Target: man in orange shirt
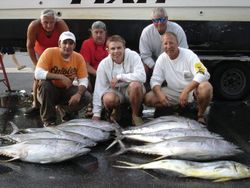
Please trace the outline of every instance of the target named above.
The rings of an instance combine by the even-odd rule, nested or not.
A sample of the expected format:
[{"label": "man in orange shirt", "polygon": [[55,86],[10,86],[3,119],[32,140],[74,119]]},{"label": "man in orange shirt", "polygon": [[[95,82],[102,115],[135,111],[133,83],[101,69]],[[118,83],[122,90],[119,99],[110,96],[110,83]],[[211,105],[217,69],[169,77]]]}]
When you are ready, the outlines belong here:
[{"label": "man in orange shirt", "polygon": [[[45,50],[39,59],[35,71],[35,78],[39,80],[38,89],[38,100],[41,104],[40,113],[44,126],[48,126],[55,125],[56,119],[56,105],[59,110],[62,120],[69,120],[72,116],[73,113],[77,112],[82,108],[91,102],[92,98],[90,93],[86,89],[88,85],[88,75],[87,71],[86,64],[82,56],[78,53],[73,51],[76,45],[76,40],[74,34],[68,31],[61,33],[59,38],[58,47],[49,48]],[[76,77],[78,81],[78,85],[73,85],[73,82]]]},{"label": "man in orange shirt", "polygon": [[[26,44],[28,53],[35,67],[36,65],[39,57],[40,57],[44,50],[50,47],[57,47],[58,45],[58,40],[61,33],[65,31],[68,31],[69,29],[66,23],[61,19],[57,18],[55,11],[50,9],[46,9],[41,12],[41,14],[40,19],[34,20],[29,24],[27,32],[27,40]],[[30,115],[34,113],[39,111],[39,104],[36,97],[37,86],[37,82],[35,81],[34,80],[33,87],[33,102],[32,107],[28,109],[25,113],[26,115]]]}]

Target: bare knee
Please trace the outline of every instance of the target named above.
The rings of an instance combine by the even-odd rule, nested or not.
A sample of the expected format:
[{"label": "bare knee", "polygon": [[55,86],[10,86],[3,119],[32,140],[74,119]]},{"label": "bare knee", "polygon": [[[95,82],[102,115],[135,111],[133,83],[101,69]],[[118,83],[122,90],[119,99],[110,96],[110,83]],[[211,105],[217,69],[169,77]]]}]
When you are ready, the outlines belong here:
[{"label": "bare knee", "polygon": [[200,99],[210,99],[211,101],[213,94],[213,89],[212,85],[208,82],[203,82],[201,83],[200,83],[197,89],[197,97]]},{"label": "bare knee", "polygon": [[143,88],[141,83],[139,82],[131,82],[129,85],[128,90],[129,92],[134,91],[142,91],[142,87]]},{"label": "bare knee", "polygon": [[147,93],[144,98],[144,104],[147,106],[154,106],[154,103],[153,105],[154,102],[153,103],[154,96],[153,92],[151,91]]},{"label": "bare knee", "polygon": [[106,93],[103,97],[103,103],[106,108],[114,108],[119,105],[119,97],[117,96],[113,93]]}]

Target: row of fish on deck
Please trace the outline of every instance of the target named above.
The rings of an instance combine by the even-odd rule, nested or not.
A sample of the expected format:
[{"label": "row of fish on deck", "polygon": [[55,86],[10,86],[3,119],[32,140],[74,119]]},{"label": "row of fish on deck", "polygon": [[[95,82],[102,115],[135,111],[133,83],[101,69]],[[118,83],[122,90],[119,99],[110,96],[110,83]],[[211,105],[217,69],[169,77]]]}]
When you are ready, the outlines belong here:
[{"label": "row of fish on deck", "polygon": [[[10,161],[18,159],[25,162],[42,163],[52,163],[59,162],[83,155],[89,153],[93,147],[99,143],[115,137],[114,141],[109,145],[108,149],[118,142],[121,148],[117,153],[113,154],[114,156],[122,154],[128,151],[138,153],[154,155],[160,157],[144,164],[137,164],[124,161],[116,161],[123,164],[115,164],[113,167],[137,169],[163,169],[161,170],[176,172],[183,176],[207,179],[211,179],[215,181],[224,181],[233,179],[250,178],[250,168],[243,164],[230,160],[218,160],[241,154],[243,151],[232,143],[227,141],[217,134],[211,132],[203,125],[194,120],[187,118],[176,116],[162,116],[137,127],[131,127],[123,130],[119,125],[110,123],[105,121],[96,121],[88,119],[74,119],[54,127],[36,128],[30,128],[19,130],[15,124],[11,123],[13,130],[11,134],[7,135],[1,135],[2,145],[0,148],[0,155],[11,157]],[[136,145],[128,146],[131,142],[126,142],[130,140],[142,142]]]}]

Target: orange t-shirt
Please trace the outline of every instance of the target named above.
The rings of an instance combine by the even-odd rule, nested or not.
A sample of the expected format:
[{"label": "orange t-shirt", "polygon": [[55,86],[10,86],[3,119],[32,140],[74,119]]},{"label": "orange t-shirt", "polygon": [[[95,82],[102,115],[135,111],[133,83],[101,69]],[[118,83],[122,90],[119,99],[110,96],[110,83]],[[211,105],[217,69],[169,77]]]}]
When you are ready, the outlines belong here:
[{"label": "orange t-shirt", "polygon": [[[64,60],[62,56],[61,55],[60,48],[56,47],[52,48],[50,48],[46,49],[40,57],[37,64],[37,67],[40,67],[45,70],[51,73],[58,74],[62,74],[69,78],[73,81],[76,76],[79,79],[84,78],[88,76],[86,65],[86,64],[83,58],[79,53],[75,52],[73,52],[71,56],[69,61]],[[52,80],[52,83],[57,87],[63,88],[66,86],[59,80]]]}]

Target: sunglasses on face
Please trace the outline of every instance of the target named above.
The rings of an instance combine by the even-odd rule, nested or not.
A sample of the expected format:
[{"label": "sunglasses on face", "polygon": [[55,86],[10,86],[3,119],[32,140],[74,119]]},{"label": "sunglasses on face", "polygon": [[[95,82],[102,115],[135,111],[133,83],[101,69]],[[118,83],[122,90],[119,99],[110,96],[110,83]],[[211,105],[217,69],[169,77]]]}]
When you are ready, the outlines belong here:
[{"label": "sunglasses on face", "polygon": [[166,21],[168,19],[165,17],[160,17],[162,18],[152,19],[153,23],[162,23]]}]

